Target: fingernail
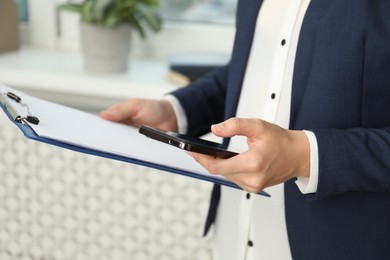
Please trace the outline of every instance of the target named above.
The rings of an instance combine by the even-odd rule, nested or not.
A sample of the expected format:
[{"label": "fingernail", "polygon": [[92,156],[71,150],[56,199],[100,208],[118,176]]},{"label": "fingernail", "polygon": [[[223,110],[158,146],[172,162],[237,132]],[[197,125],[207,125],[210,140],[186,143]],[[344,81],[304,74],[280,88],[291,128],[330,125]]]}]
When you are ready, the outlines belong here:
[{"label": "fingernail", "polygon": [[112,115],[116,114],[116,109],[114,108],[109,108],[106,110],[101,112],[107,114],[108,115]]},{"label": "fingernail", "polygon": [[224,128],[222,123],[220,123],[218,124],[212,125],[213,129],[217,131],[223,131]]}]

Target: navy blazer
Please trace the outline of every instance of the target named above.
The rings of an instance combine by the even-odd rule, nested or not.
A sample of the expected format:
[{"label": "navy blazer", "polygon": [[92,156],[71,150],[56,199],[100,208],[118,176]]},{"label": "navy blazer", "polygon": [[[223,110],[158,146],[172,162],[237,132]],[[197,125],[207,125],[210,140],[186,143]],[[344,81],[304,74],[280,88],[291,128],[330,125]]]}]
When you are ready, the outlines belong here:
[{"label": "navy blazer", "polygon": [[[312,0],[304,19],[299,39],[293,79],[290,129],[307,129],[315,132],[319,150],[319,178],[317,194],[311,196],[301,194],[292,179],[285,183],[285,200],[287,228],[292,255],[294,259],[390,259],[390,0]],[[237,104],[251,46],[256,20],[262,0],[241,0],[238,4],[236,23],[236,37],[230,63],[185,88],[173,93],[180,101],[187,114],[190,134],[199,135],[209,131],[210,125],[235,116]]]}]

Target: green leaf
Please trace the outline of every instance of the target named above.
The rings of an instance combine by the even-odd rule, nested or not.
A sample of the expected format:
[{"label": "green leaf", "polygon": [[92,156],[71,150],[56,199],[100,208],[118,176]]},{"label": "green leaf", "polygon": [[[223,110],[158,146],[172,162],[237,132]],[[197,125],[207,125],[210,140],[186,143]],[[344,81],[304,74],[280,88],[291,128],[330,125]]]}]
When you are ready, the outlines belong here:
[{"label": "green leaf", "polygon": [[150,29],[157,32],[161,30],[161,19],[157,11],[159,4],[159,0],[84,0],[79,4],[68,3],[60,6],[60,10],[65,10],[79,12],[81,15],[81,19],[83,22],[100,25],[107,27],[115,27],[122,23],[129,23],[139,34],[141,38],[145,38],[145,26],[150,27]]},{"label": "green leaf", "polygon": [[74,4],[66,3],[68,4],[63,4],[59,6],[59,10],[64,11],[68,11],[81,13],[82,5],[80,4]]},{"label": "green leaf", "polygon": [[139,22],[138,19],[137,19],[133,16],[134,17],[130,17],[129,22],[136,30],[142,39],[145,39],[146,35],[144,30],[143,29],[143,28]]},{"label": "green leaf", "polygon": [[107,15],[106,19],[103,21],[103,25],[106,27],[114,27],[121,23],[120,17],[119,17],[113,12],[109,12]]},{"label": "green leaf", "polygon": [[81,13],[82,17],[82,21],[92,23],[96,23],[93,18],[92,3],[92,2],[87,0],[87,2],[86,0],[82,6]]},{"label": "green leaf", "polygon": [[153,7],[158,8],[160,6],[159,1],[160,0],[140,0],[140,2],[150,6]]},{"label": "green leaf", "polygon": [[111,4],[112,6],[112,0],[96,0],[94,1],[93,10],[95,19],[100,23],[105,23],[105,14],[107,9]]},{"label": "green leaf", "polygon": [[155,10],[149,6],[144,3],[139,3],[137,7],[137,9],[140,15],[147,23],[153,31],[157,32],[161,30],[161,20],[159,16]]}]

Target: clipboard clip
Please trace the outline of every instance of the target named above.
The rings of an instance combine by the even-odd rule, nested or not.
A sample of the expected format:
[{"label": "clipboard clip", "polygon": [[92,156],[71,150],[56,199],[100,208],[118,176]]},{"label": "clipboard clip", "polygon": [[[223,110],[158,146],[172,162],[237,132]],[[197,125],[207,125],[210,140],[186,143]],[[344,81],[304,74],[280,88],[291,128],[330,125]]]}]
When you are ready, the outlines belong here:
[{"label": "clipboard clip", "polygon": [[38,125],[40,121],[39,120],[37,117],[33,116],[30,112],[29,106],[27,104],[23,103],[21,98],[17,95],[12,92],[7,92],[6,95],[9,98],[20,104],[22,106],[26,108],[27,112],[27,116],[23,117],[24,116],[17,115],[16,111],[11,107],[13,109],[14,119],[16,122],[25,123],[26,121],[32,124]]}]

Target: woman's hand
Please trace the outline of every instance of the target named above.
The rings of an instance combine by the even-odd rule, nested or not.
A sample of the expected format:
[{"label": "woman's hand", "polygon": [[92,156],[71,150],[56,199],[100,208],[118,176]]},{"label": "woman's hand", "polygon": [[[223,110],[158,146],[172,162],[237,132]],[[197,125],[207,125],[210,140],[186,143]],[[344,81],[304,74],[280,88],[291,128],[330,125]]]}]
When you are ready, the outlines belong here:
[{"label": "woman's hand", "polygon": [[226,159],[217,158],[210,156],[194,153],[189,154],[211,173],[221,175],[238,185],[248,192],[258,192],[267,187],[275,185],[286,181],[294,177],[309,177],[310,173],[310,146],[306,134],[302,131],[297,131],[287,130],[275,125],[259,119],[248,119],[232,118],[222,123],[212,126],[211,130],[216,135],[222,137],[231,137],[237,135],[247,136],[248,150],[236,156]]},{"label": "woman's hand", "polygon": [[126,101],[116,104],[112,106],[105,111],[101,111],[100,116],[103,118],[111,121],[118,122],[138,127],[143,124],[158,128],[165,130],[173,131],[177,131],[178,129],[176,116],[172,107],[169,101],[163,100],[139,99],[131,99]]}]

